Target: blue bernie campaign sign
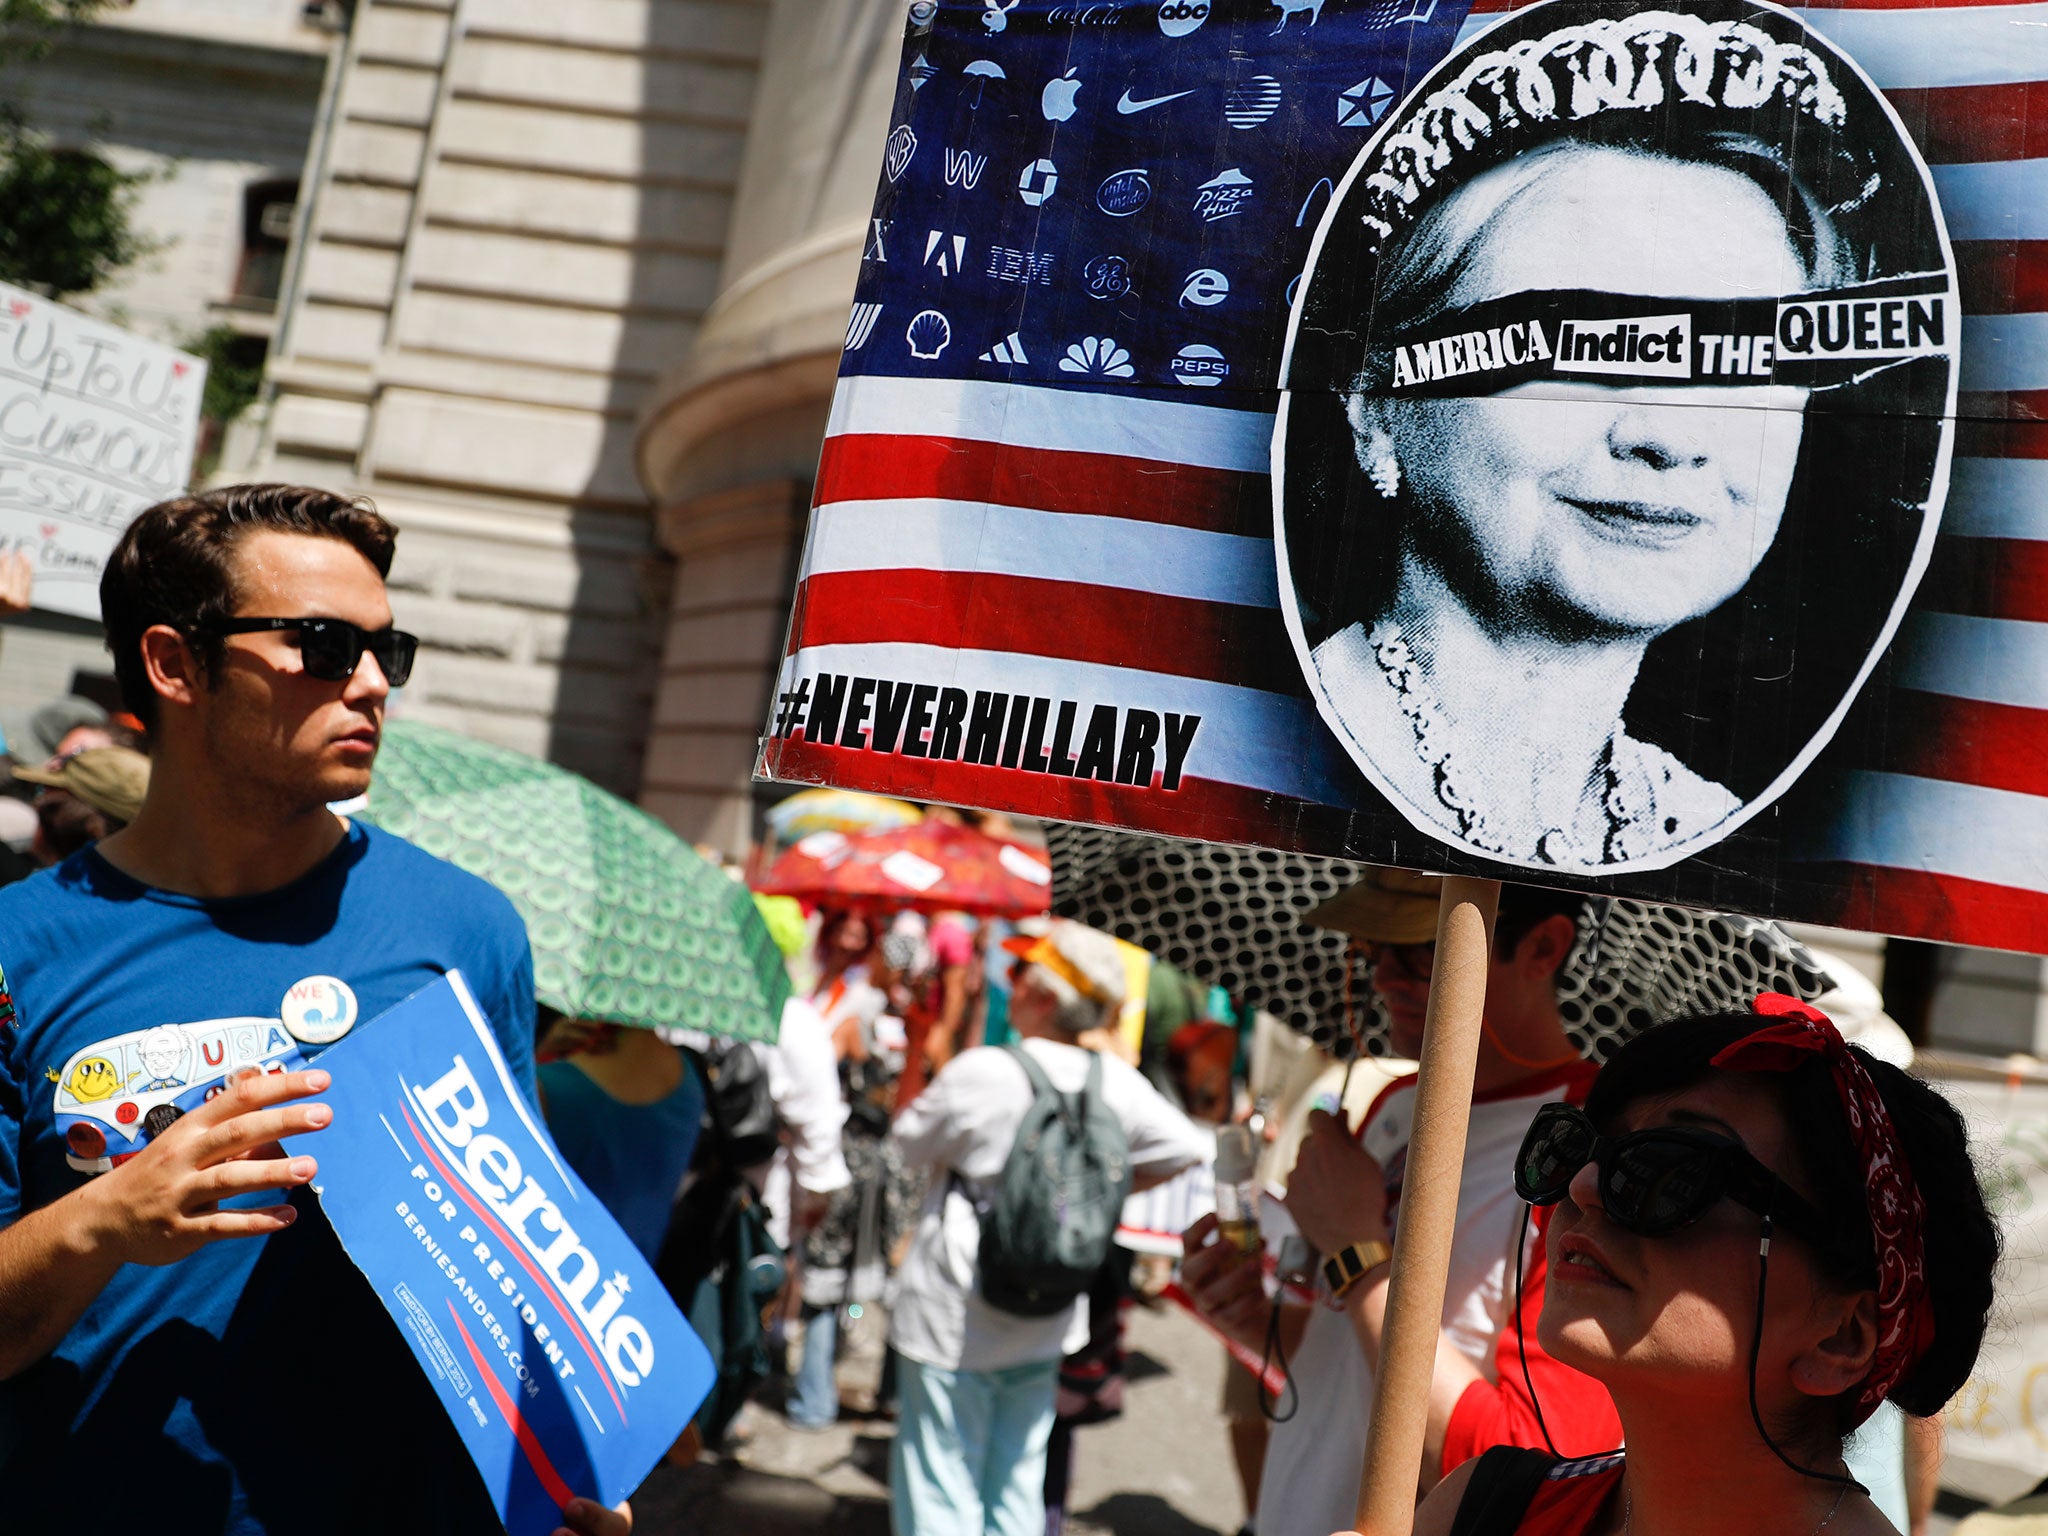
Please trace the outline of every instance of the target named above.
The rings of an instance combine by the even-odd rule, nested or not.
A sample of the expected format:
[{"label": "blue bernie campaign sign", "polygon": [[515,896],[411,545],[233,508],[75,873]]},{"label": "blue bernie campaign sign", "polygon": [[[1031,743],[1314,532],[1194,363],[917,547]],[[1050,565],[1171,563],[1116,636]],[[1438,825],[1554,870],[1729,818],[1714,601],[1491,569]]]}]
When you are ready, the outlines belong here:
[{"label": "blue bernie campaign sign", "polygon": [[714,1379],[710,1358],[637,1248],[564,1161],[512,1083],[489,1026],[459,972],[452,972],[323,1055],[333,1122],[305,1144],[321,1163],[315,1190],[346,1251],[368,1279],[441,1397],[512,1536],[545,1536],[561,1524],[560,1507],[579,1495],[612,1507],[628,1496],[683,1430]]}]

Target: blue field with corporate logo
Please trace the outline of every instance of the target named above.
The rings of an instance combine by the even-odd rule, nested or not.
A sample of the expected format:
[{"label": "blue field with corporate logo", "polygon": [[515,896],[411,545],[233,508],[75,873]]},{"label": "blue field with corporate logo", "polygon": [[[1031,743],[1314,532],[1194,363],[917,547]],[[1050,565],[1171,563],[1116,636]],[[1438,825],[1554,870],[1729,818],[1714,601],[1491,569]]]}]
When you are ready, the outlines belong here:
[{"label": "blue field with corporate logo", "polygon": [[1449,52],[1470,0],[922,0],[911,5],[877,204],[867,234],[842,373],[1123,390],[1212,402],[1275,389],[1290,292],[1334,187],[1393,103]]}]

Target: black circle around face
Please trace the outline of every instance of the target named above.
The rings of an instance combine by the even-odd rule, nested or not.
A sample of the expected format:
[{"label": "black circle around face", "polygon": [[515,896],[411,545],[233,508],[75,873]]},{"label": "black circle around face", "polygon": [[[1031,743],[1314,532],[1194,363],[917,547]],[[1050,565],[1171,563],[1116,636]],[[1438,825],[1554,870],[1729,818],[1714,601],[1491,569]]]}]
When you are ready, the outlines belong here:
[{"label": "black circle around face", "polygon": [[[1407,804],[1319,694],[1314,647],[1383,610],[1403,504],[1383,497],[1362,470],[1344,400],[1390,311],[1379,290],[1381,261],[1426,212],[1482,172],[1564,139],[1676,159],[1698,158],[1715,136],[1743,135],[1779,157],[1788,182],[1826,211],[1864,282],[1926,274],[1958,314],[1954,267],[1923,161],[1888,109],[1847,56],[1792,14],[1735,0],[1699,0],[1682,8],[1682,23],[1744,28],[1765,47],[1810,53],[1841,105],[1827,122],[1789,93],[1742,105],[1717,84],[1699,101],[1674,88],[1658,109],[1506,117],[1475,92],[1488,120],[1454,127],[1432,100],[1480,61],[1585,28],[1681,11],[1644,0],[1550,0],[1516,11],[1454,53],[1390,113],[1329,205],[1302,288],[1287,362],[1285,419],[1275,441],[1274,476],[1283,593],[1297,659],[1341,745],[1418,831],[1458,847],[1460,834],[1443,806]],[[1682,845],[1643,826],[1652,855],[1586,869],[1655,868],[1709,845],[1790,788],[1832,732],[1902,616],[1941,512],[1954,429],[1955,338],[1948,349],[1811,396],[1779,534],[1745,586],[1716,610],[1678,625],[1651,642],[1623,716],[1623,730],[1730,794],[1741,810]],[[1417,194],[1390,217],[1386,189],[1397,184]],[[1450,145],[1446,153],[1403,157],[1403,144]],[[1490,750],[1512,758],[1518,744],[1496,741]],[[1534,853],[1503,860],[1538,867]]]}]

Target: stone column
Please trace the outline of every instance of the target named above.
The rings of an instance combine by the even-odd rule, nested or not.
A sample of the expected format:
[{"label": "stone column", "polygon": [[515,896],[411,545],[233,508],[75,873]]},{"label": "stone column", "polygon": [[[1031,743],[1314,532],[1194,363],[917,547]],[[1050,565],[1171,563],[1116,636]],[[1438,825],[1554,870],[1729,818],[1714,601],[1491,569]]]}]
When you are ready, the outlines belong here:
[{"label": "stone column", "polygon": [[750,770],[783,642],[795,566],[887,127],[903,21],[900,0],[774,0],[718,294],[691,348],[657,386],[641,414],[636,454],[641,479],[656,503],[661,544],[678,562],[644,775],[643,803],[685,836],[740,854],[751,838],[755,797]]},{"label": "stone column", "polygon": [[751,832],[750,772],[788,619],[790,586],[803,532],[807,483],[769,478],[662,510],[659,529],[663,546],[678,559],[643,777],[642,805],[695,840],[736,852],[745,848]]}]

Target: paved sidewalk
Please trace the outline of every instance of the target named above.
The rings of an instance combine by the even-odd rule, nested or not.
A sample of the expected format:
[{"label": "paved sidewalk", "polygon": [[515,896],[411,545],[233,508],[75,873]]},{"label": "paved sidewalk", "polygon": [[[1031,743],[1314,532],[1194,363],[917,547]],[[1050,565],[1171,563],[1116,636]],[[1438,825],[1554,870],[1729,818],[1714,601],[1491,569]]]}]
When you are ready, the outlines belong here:
[{"label": "paved sidewalk", "polygon": [[[1133,1308],[1127,1337],[1130,1359],[1125,1412],[1119,1420],[1081,1430],[1077,1438],[1069,1536],[1231,1536],[1242,1523],[1243,1509],[1219,1404],[1225,1361],[1220,1348],[1197,1325],[1174,1309]],[[839,1424],[814,1434],[792,1430],[779,1413],[756,1403],[744,1416],[753,1433],[745,1447],[726,1458],[687,1469],[659,1468],[634,1498],[637,1536],[687,1532],[726,1536],[888,1536],[887,1481],[892,1422],[843,1412]],[[865,1403],[879,1374],[880,1339],[879,1330],[851,1342],[839,1374],[847,1403]]]}]

